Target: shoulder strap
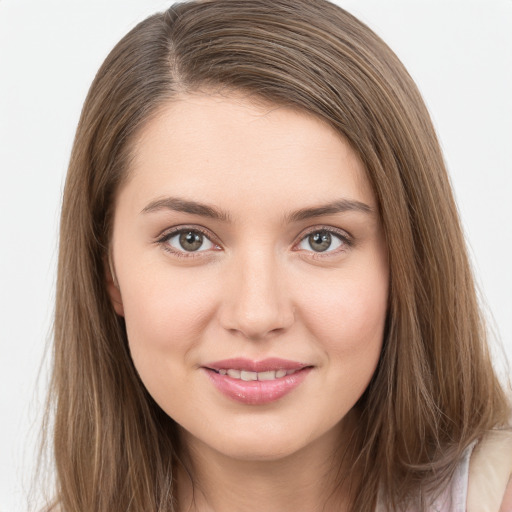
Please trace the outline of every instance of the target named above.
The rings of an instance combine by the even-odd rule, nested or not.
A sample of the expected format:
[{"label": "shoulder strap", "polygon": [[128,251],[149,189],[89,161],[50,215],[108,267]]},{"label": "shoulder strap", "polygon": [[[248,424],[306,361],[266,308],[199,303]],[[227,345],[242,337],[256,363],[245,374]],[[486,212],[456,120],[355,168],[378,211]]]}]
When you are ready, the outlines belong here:
[{"label": "shoulder strap", "polygon": [[474,448],[470,463],[469,470],[467,502],[467,512],[498,512],[505,493],[506,488],[512,473],[512,430],[495,430],[487,433]]}]

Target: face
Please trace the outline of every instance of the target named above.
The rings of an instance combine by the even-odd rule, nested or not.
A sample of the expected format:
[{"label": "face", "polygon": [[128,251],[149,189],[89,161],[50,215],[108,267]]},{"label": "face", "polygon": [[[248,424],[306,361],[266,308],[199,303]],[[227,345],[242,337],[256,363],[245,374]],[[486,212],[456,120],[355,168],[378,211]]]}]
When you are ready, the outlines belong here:
[{"label": "face", "polygon": [[128,179],[117,195],[112,242],[113,266],[118,284],[108,286],[117,313],[124,316],[132,359],[146,388],[161,408],[181,426],[183,438],[235,458],[267,460],[292,454],[337,431],[369,383],[380,357],[388,296],[388,269],[385,243],[375,198],[362,164],[348,143],[318,118],[288,108],[258,104],[236,95],[226,97],[190,94],[170,103],[146,125],[136,144]]}]

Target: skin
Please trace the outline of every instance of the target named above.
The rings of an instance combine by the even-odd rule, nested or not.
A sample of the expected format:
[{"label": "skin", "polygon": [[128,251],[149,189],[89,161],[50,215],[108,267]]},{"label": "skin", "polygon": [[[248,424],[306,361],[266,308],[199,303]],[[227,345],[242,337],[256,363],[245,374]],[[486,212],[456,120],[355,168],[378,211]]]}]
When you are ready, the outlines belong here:
[{"label": "skin", "polygon": [[499,512],[510,512],[512,509],[512,475],[509,479],[507,487],[504,494],[503,501],[499,510]]},{"label": "skin", "polygon": [[[389,274],[386,246],[376,201],[362,164],[347,142],[324,122],[304,112],[256,102],[239,95],[185,94],[167,105],[143,129],[135,145],[129,177],[117,196],[112,239],[112,281],[108,288],[117,313],[124,316],[132,358],[145,386],[161,408],[179,424],[184,457],[197,489],[193,501],[190,481],[182,474],[178,476],[180,508],[193,510],[284,511],[345,510],[350,498],[347,485],[335,486],[336,454],[344,453],[358,420],[354,406],[371,380],[380,356],[387,308]],[[275,402],[257,405],[242,404],[223,395],[210,381],[203,366],[210,362],[240,356],[257,362],[270,356],[306,363],[313,368],[299,387]],[[161,206],[168,196],[203,203],[226,213],[223,220]],[[342,200],[356,202],[367,207],[303,218],[290,218],[290,213]],[[197,228],[207,235],[198,251],[185,251],[172,229]],[[322,253],[310,241],[310,233],[331,230],[331,243]],[[359,476],[348,472],[350,460],[340,470],[354,483]]]}]

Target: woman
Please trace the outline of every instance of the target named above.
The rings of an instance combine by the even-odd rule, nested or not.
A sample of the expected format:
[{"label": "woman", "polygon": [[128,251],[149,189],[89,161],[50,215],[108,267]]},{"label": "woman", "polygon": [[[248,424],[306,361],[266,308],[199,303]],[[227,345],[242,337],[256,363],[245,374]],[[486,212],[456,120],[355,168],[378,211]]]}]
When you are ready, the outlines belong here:
[{"label": "woman", "polygon": [[[458,218],[435,133],[417,89],[398,59],[373,32],[344,11],[325,1],[215,0],[180,4],[139,24],[116,46],[99,71],[85,103],[68,172],[62,215],[55,329],[55,367],[52,390],[55,418],[56,504],[62,511],[275,510],[463,510],[480,484],[493,491],[485,505],[506,511],[510,437],[503,429],[507,426],[511,408],[492,368]],[[495,479],[485,480],[479,473],[478,453],[505,466]]]}]

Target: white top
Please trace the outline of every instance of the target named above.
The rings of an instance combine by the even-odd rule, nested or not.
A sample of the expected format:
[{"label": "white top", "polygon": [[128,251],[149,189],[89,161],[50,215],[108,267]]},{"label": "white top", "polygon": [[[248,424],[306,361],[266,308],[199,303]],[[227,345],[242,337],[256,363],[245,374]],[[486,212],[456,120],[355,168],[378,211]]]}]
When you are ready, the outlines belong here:
[{"label": "white top", "polygon": [[462,458],[453,475],[450,483],[445,490],[442,495],[435,500],[430,509],[433,512],[466,512],[466,507],[468,491],[468,487],[470,460],[476,441],[466,449]]},{"label": "white top", "polygon": [[[428,512],[498,512],[505,494],[505,490],[512,474],[512,433],[511,429],[490,431],[482,439],[471,444],[465,451],[449,483],[441,494],[427,508]],[[379,498],[375,512],[390,512]],[[406,512],[419,512],[412,508]]]},{"label": "white top", "polygon": [[[466,506],[468,487],[469,463],[475,442],[466,449],[462,458],[453,475],[449,484],[444,491],[428,508],[428,512],[466,512]],[[379,497],[375,512],[389,512],[388,508],[383,503]],[[406,512],[419,512],[414,508],[410,508]]]}]

